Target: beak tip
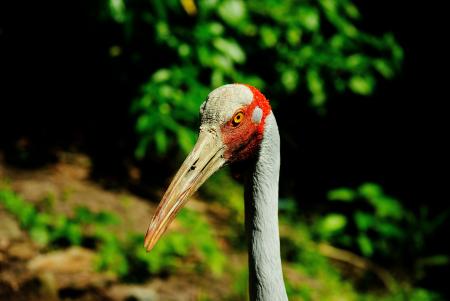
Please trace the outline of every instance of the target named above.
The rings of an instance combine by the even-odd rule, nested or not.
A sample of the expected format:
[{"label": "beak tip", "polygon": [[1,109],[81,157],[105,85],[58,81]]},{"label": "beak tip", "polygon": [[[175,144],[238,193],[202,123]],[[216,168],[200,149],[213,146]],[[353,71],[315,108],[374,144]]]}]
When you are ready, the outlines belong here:
[{"label": "beak tip", "polygon": [[149,252],[154,248],[155,242],[153,238],[150,234],[148,230],[145,236],[144,243],[144,247],[148,253]]},{"label": "beak tip", "polygon": [[147,252],[151,252],[149,251],[153,248],[149,245],[151,244],[145,243],[144,244],[144,248],[145,248]]},{"label": "beak tip", "polygon": [[[144,247],[148,253],[151,251],[181,208],[182,208],[189,198],[205,180],[222,166],[225,162],[223,157],[224,151],[224,146],[222,141],[217,140],[219,136],[206,132],[201,131],[197,143],[182,165],[169,186],[155,212],[145,236]],[[198,169],[194,167],[198,165]]]},{"label": "beak tip", "polygon": [[150,247],[150,238],[148,234],[148,230],[147,232],[144,239],[144,248],[145,248],[147,252],[149,252],[151,248]]}]

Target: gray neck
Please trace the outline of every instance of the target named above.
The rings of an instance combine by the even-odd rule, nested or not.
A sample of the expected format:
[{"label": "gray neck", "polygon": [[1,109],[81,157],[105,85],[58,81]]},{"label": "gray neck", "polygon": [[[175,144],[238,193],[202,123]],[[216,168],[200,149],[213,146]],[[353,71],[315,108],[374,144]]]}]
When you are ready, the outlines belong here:
[{"label": "gray neck", "polygon": [[272,112],[266,119],[264,135],[255,165],[246,184],[245,191],[245,202],[246,230],[248,238],[249,260],[249,274],[250,300],[255,301],[272,301],[287,300],[287,296],[284,284],[281,264],[279,235],[278,224],[278,190],[280,159],[280,142],[277,124]]}]

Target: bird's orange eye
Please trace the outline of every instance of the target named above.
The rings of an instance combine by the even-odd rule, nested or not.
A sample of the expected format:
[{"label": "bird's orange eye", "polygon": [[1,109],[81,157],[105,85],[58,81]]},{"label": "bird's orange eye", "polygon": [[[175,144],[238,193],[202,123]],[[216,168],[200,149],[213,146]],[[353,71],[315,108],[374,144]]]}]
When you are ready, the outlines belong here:
[{"label": "bird's orange eye", "polygon": [[237,126],[240,122],[241,123],[244,118],[244,113],[241,111],[238,112],[233,116],[232,120],[232,124],[233,126]]}]

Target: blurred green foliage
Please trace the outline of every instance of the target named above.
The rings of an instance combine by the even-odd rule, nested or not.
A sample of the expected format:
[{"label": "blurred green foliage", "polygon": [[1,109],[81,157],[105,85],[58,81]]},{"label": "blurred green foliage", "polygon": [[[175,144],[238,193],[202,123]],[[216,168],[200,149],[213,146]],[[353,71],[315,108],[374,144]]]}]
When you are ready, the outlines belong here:
[{"label": "blurred green foliage", "polygon": [[244,229],[245,225],[244,197],[244,190],[243,186],[233,179],[230,174],[230,170],[225,168],[220,170],[211,177],[200,189],[201,194],[204,199],[219,203],[221,205],[226,209],[227,229],[227,233],[226,233],[228,241],[235,247],[241,249],[246,248],[245,241],[245,233]]},{"label": "blurred green foliage", "polygon": [[136,130],[139,136],[136,157],[143,158],[149,146],[160,155],[166,153],[176,142],[185,153],[192,147],[195,137],[198,108],[211,89],[226,83],[245,82],[266,91],[274,106],[281,99],[294,95],[309,95],[310,104],[317,109],[324,109],[328,94],[349,91],[362,95],[371,95],[379,78],[391,79],[398,70],[403,58],[403,52],[392,34],[387,33],[381,36],[375,36],[358,27],[361,16],[355,4],[349,0],[287,1],[261,0],[257,1],[219,0],[181,1],[177,0],[144,2],[138,1],[110,0],[108,8],[109,16],[124,29],[125,43],[111,48],[111,56],[119,55],[122,48],[130,47],[145,35],[154,40],[151,53],[136,52],[132,54],[136,62],[142,56],[154,56],[152,74],[146,83],[142,84],[141,93],[133,102],[131,110],[137,117]]},{"label": "blurred green foliage", "polygon": [[314,221],[314,232],[320,240],[327,241],[347,249],[356,250],[365,257],[375,257],[393,262],[400,262],[408,257],[416,261],[416,268],[415,275],[422,275],[421,271],[425,266],[419,262],[430,261],[430,265],[449,264],[449,256],[441,254],[426,254],[427,239],[438,227],[442,225],[450,212],[443,212],[437,216],[430,216],[425,206],[417,212],[413,212],[402,205],[400,201],[385,194],[381,186],[373,183],[364,183],[355,189],[347,188],[340,188],[332,190],[328,193],[328,200],[336,206],[330,205],[330,212]]},{"label": "blurred green foliage", "polygon": [[[427,262],[431,265],[448,264],[448,256],[441,254],[426,254],[426,237],[440,226],[448,213],[444,213],[437,217],[430,217],[422,210],[417,214],[408,210],[397,200],[385,194],[381,186],[373,183],[364,183],[355,189],[347,188],[332,189],[327,196],[331,207],[327,214],[309,219],[298,210],[296,200],[291,198],[281,198],[279,202],[279,214],[281,247],[285,276],[285,282],[290,300],[373,300],[394,301],[413,300],[422,301],[443,300],[436,292],[410,285],[423,277]],[[410,261],[404,263],[414,270],[409,280],[395,278],[389,274],[382,280],[385,286],[384,290],[357,290],[355,284],[356,280],[344,277],[342,271],[318,250],[321,243],[331,244],[361,255],[362,260],[366,260],[368,266],[374,264],[370,260],[384,261],[391,265],[395,262],[400,263],[399,257],[408,256],[416,263],[412,266]],[[227,238],[236,248],[245,249],[244,228],[244,211],[243,188],[230,177],[228,170],[223,170],[208,181],[201,190],[204,198],[221,204],[229,210],[226,219],[230,229]],[[230,300],[247,300],[248,284],[248,272],[245,267],[234,272],[233,277],[234,281],[232,294]],[[374,272],[369,269],[360,272],[369,274]]]},{"label": "blurred green foliage", "polygon": [[406,288],[406,289],[398,291],[390,295],[385,296],[381,296],[376,294],[371,294],[365,295],[360,297],[359,300],[364,301],[423,301],[443,301],[444,299],[438,294],[434,292],[421,288]]},{"label": "blurred green foliage", "polygon": [[[292,224],[285,219],[281,219],[281,240],[283,256],[285,262],[289,262],[294,271],[299,279],[287,281],[286,287],[291,300],[336,300],[337,297],[347,300],[356,300],[358,294],[350,281],[344,279],[336,267],[333,266],[330,261],[319,252],[317,244],[313,240],[306,224],[304,223],[298,223]],[[315,288],[313,283],[309,283],[305,281],[301,281],[302,278],[318,280],[320,283],[325,284]],[[339,291],[339,295],[335,294]]]},{"label": "blurred green foliage", "polygon": [[110,272],[125,279],[135,280],[136,275],[157,274],[170,271],[182,266],[186,268],[185,262],[180,262],[190,257],[194,271],[203,271],[207,269],[216,276],[220,276],[224,269],[225,258],[219,247],[209,224],[194,211],[186,209],[181,212],[177,219],[181,227],[179,231],[169,232],[155,247],[151,253],[147,253],[143,245],[143,233],[126,233],[126,238],[120,238],[114,226],[120,225],[122,221],[119,217],[111,213],[105,212],[95,213],[84,207],[76,208],[72,217],[59,214],[49,211],[39,212],[34,205],[24,200],[9,188],[5,186],[0,186],[0,204],[18,219],[21,227],[27,230],[32,240],[42,247],[55,248],[64,246],[77,245],[93,248],[97,251],[97,269]]},{"label": "blurred green foliage", "polygon": [[220,249],[211,228],[207,222],[194,211],[185,208],[177,215],[177,221],[181,224],[182,229],[168,233],[164,237],[154,248],[151,253],[147,253],[142,246],[142,235],[135,236],[136,241],[131,252],[133,252],[138,260],[139,264],[146,266],[151,273],[159,273],[163,271],[170,272],[177,268],[189,266],[186,258],[194,256],[194,262],[201,263],[194,266],[194,270],[201,272],[209,271],[215,276],[220,276],[224,268],[226,258]]},{"label": "blurred green foliage", "polygon": [[[0,189],[0,204],[17,218],[22,228],[28,231],[31,238],[43,248],[50,249],[78,245],[93,249],[97,252],[97,269],[119,276],[124,281],[141,281],[149,276],[165,273],[172,273],[177,269],[203,273],[210,272],[217,277],[226,272],[232,275],[233,283],[227,300],[246,300],[248,297],[247,266],[227,266],[227,256],[220,247],[211,227],[197,212],[184,208],[177,217],[178,225],[176,231],[168,232],[150,253],[146,252],[142,244],[143,237],[141,233],[119,233],[115,227],[120,226],[122,222],[120,218],[114,214],[105,212],[96,213],[84,207],[77,207],[70,217],[55,213],[51,204],[55,203],[49,195],[42,203],[44,212],[14,193],[8,186],[1,184]],[[330,191],[328,195],[330,201],[345,204],[359,202],[365,209],[366,213],[376,220],[369,225],[357,226],[359,218],[351,219],[356,213],[348,216],[337,211],[325,216],[313,225],[298,220],[293,200],[287,199],[281,201],[280,232],[286,286],[290,300],[324,300],[401,301],[406,300],[427,301],[442,300],[438,294],[422,288],[412,287],[408,284],[393,279],[395,289],[391,291],[358,291],[352,281],[342,276],[342,272],[325,256],[320,252],[320,245],[323,241],[342,245],[341,237],[349,236],[348,227],[352,224],[362,233],[367,233],[373,253],[365,254],[356,235],[347,248],[357,247],[363,255],[369,256],[381,251],[379,245],[383,238],[394,243],[401,235],[386,234],[384,230],[379,231],[374,224],[393,223],[388,228],[397,227],[396,222],[404,220],[409,213],[405,212],[399,202],[385,195],[377,184],[366,183],[355,189],[341,188]],[[236,184],[226,184],[231,179],[224,173],[215,179],[215,185],[203,193],[209,194],[214,193],[217,185],[230,185],[236,189]],[[236,200],[230,208],[232,214],[243,211],[242,193],[241,200]],[[243,228],[243,216],[236,218],[236,226]],[[444,257],[439,263],[444,263],[448,260]],[[244,232],[236,229],[231,232]],[[437,258],[429,257],[432,262]],[[233,233],[227,233],[232,239]],[[408,231],[401,229],[394,232]],[[217,202],[225,202],[219,198]],[[245,242],[241,238],[240,245]]]}]

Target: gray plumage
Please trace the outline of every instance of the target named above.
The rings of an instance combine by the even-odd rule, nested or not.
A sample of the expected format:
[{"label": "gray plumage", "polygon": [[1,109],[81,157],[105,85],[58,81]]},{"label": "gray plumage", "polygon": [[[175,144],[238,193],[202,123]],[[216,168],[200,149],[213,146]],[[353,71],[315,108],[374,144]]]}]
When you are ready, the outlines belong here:
[{"label": "gray plumage", "polygon": [[263,141],[261,142],[260,151],[252,168],[250,176],[245,187],[245,202],[246,230],[248,238],[250,300],[265,301],[275,301],[288,300],[284,284],[281,263],[279,234],[278,223],[278,190],[280,159],[280,142],[277,124],[272,112],[266,119]]}]

